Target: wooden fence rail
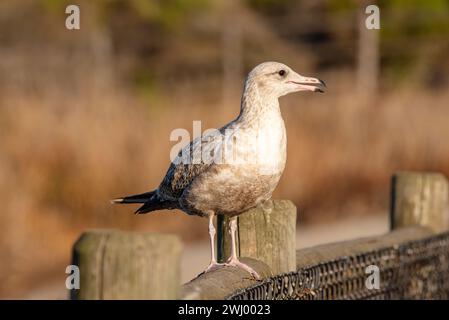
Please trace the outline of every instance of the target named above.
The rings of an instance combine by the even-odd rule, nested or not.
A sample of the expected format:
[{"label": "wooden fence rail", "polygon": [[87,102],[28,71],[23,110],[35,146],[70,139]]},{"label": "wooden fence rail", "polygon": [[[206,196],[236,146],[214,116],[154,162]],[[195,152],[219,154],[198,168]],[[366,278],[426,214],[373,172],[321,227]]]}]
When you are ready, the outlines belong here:
[{"label": "wooden fence rail", "polygon": [[[145,233],[121,232],[109,230],[90,231],[83,234],[74,246],[72,263],[80,267],[80,289],[71,291],[71,299],[222,299],[231,297],[244,298],[262,295],[262,290],[271,292],[263,298],[272,296],[270,284],[276,288],[275,283],[283,283],[282,275],[289,279],[289,291],[298,290],[298,286],[308,283],[311,287],[303,294],[309,297],[317,297],[313,291],[320,292],[319,298],[367,298],[371,295],[363,290],[355,291],[355,285],[343,279],[333,282],[332,287],[337,294],[329,295],[319,287],[330,288],[330,283],[315,284],[313,278],[318,278],[314,270],[324,270],[332,260],[337,267],[359,259],[374,259],[372,253],[379,251],[379,261],[392,261],[390,267],[383,275],[387,279],[381,297],[420,297],[419,293],[412,296],[412,289],[403,291],[390,295],[394,285],[413,287],[409,282],[399,281],[397,276],[403,271],[398,269],[409,264],[409,272],[420,272],[420,286],[425,286],[425,275],[436,261],[440,261],[440,267],[433,270],[442,272],[449,264],[445,249],[449,236],[435,239],[435,235],[443,235],[449,231],[448,192],[448,181],[442,174],[433,173],[398,172],[392,178],[390,222],[392,231],[386,235],[323,245],[296,251],[296,207],[288,200],[269,201],[264,205],[241,215],[238,219],[238,250],[242,260],[257,271],[265,281],[257,281],[251,278],[248,273],[240,269],[227,267],[202,275],[180,286],[180,268],[181,242],[176,236]],[[229,239],[226,219],[217,219],[218,231],[217,248],[220,261],[229,256]],[[412,261],[397,248],[403,248],[427,257],[427,265]],[[438,297],[449,295],[449,280],[440,285]],[[277,297],[301,298],[302,295],[277,294]],[[422,250],[439,252],[440,256],[432,256],[432,252],[427,253]],[[343,287],[343,283],[353,290],[353,294]],[[358,288],[362,286],[359,270]],[[440,245],[440,252],[434,244]],[[249,287],[255,290],[245,292]],[[431,294],[437,291],[427,290]],[[396,263],[395,269],[391,266]]]}]

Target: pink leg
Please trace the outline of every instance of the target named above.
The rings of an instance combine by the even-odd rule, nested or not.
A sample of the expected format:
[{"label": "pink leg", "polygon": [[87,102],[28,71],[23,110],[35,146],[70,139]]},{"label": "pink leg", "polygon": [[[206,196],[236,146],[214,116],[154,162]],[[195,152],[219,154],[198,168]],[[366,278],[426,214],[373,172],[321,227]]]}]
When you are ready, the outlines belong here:
[{"label": "pink leg", "polygon": [[260,280],[261,278],[256,271],[249,266],[239,261],[236,250],[236,239],[235,234],[237,230],[237,217],[232,217],[234,218],[231,218],[229,226],[230,226],[231,242],[231,255],[227,262],[224,264],[227,266],[238,267],[246,271],[252,275],[255,279]]},{"label": "pink leg", "polygon": [[209,272],[217,269],[224,264],[221,264],[217,263],[215,256],[215,240],[214,242],[216,231],[213,222],[214,214],[212,211],[209,215],[209,234],[210,238],[211,258],[209,266],[208,266],[201,274]]}]

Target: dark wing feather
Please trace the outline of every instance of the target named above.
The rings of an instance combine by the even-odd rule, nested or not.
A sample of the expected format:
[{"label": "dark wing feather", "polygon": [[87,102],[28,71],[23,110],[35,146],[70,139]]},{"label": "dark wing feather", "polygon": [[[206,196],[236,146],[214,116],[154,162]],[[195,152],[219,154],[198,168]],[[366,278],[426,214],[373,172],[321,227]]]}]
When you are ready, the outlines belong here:
[{"label": "dark wing feather", "polygon": [[[208,154],[212,155],[217,152],[221,146],[221,139],[222,137],[219,131],[217,131],[206,136],[196,138],[192,141],[179,152],[177,157],[170,166],[162,182],[159,187],[159,195],[165,199],[170,200],[175,200],[179,198],[187,187],[199,176],[210,168],[212,162],[205,163],[200,154]],[[197,163],[193,164],[187,160],[198,159]],[[191,151],[187,152],[187,147]]]}]

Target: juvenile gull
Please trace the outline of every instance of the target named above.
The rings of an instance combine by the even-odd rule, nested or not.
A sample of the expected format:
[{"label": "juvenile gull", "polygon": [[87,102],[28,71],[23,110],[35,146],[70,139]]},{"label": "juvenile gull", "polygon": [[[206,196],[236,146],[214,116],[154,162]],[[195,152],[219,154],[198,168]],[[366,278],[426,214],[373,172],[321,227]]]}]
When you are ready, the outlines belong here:
[{"label": "juvenile gull", "polygon": [[[141,214],[160,209],[180,209],[190,215],[208,217],[211,252],[211,262],[204,272],[213,270],[220,266],[230,266],[243,268],[256,278],[261,278],[252,268],[239,261],[236,253],[235,234],[237,227],[236,216],[270,198],[283,172],[286,161],[286,133],[277,98],[293,92],[304,91],[324,92],[325,82],[315,78],[301,76],[286,65],[276,62],[265,62],[255,67],[247,76],[241,101],[240,113],[237,118],[218,130],[212,131],[195,139],[183,148],[172,162],[162,182],[157,189],[141,194],[129,196],[113,200],[114,203],[143,203],[136,213]],[[214,215],[226,215],[230,217],[231,255],[227,263],[217,263],[214,250],[215,229],[213,223]]]}]

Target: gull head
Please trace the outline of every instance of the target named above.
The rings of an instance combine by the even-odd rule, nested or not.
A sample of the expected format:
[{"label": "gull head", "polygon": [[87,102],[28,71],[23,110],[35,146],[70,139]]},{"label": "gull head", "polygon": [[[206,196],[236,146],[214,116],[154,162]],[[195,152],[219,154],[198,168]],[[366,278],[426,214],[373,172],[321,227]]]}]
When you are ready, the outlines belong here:
[{"label": "gull head", "polygon": [[258,92],[279,97],[283,96],[290,93],[301,91],[324,92],[325,84],[323,81],[317,78],[303,76],[299,74],[286,65],[278,62],[264,62],[255,67],[248,75],[246,81],[246,86],[257,86]]}]

